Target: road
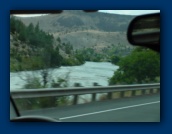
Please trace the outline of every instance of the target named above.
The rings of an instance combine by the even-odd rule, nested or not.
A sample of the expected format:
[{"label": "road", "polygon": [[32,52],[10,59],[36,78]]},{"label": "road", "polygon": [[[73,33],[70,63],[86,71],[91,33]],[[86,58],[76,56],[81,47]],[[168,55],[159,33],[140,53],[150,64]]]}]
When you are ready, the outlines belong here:
[{"label": "road", "polygon": [[39,115],[51,117],[59,120],[62,122],[160,122],[160,94],[154,94],[156,95],[151,95],[138,97],[126,98],[115,100],[111,100],[98,102],[94,102],[86,104],[82,104],[73,106],[62,107],[45,109],[43,110],[34,110],[22,112],[22,115]]}]

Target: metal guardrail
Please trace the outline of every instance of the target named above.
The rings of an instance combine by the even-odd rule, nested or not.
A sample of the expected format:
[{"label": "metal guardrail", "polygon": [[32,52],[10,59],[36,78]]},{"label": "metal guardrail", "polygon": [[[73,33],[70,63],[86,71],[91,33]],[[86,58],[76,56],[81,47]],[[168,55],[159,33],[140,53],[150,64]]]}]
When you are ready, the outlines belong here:
[{"label": "metal guardrail", "polygon": [[74,101],[75,99],[74,104],[78,103],[77,102],[78,95],[91,94],[92,94],[92,101],[94,101],[97,93],[108,93],[108,98],[110,98],[112,97],[112,93],[117,92],[121,92],[121,97],[123,97],[125,91],[132,91],[132,96],[136,95],[135,94],[135,91],[140,90],[142,91],[142,94],[145,94],[145,90],[149,89],[150,90],[157,89],[159,92],[160,87],[160,83],[153,83],[151,84],[141,84],[127,85],[109,86],[104,87],[100,86],[92,87],[81,87],[63,88],[55,88],[37,89],[25,89],[15,90],[10,92],[12,97],[12,98],[16,99],[23,98],[30,98],[41,97],[58,96],[68,96],[73,95],[75,96]]}]

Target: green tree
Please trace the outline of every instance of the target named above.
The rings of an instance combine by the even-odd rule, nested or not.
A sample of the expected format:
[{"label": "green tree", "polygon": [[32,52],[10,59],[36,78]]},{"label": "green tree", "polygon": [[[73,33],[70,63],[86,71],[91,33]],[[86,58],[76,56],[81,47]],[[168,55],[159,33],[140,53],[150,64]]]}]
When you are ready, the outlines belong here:
[{"label": "green tree", "polygon": [[60,45],[61,41],[61,40],[59,36],[56,40],[57,40]]},{"label": "green tree", "polygon": [[137,48],[129,55],[125,57],[121,58],[121,59],[118,64],[119,65],[119,69],[115,72],[114,73],[113,77],[109,80],[109,84],[111,85],[116,84],[124,84],[141,83],[154,82],[157,76],[160,76],[160,55],[157,53],[151,50],[147,49]]},{"label": "green tree", "polygon": [[[54,36],[41,30],[38,22],[34,27],[33,23],[31,23],[27,26],[25,26],[23,22],[19,20],[12,16],[10,19],[10,31],[16,41],[14,44],[15,48],[12,49],[14,50],[10,50],[10,58],[14,59],[14,60],[10,60],[10,69],[18,71],[27,70],[46,70],[50,68],[58,67],[62,65],[79,65],[84,63],[83,58],[84,57],[75,56],[74,52],[73,47],[70,43],[71,42],[65,43],[64,44],[58,36],[57,40],[58,44],[55,48]],[[64,58],[60,55],[59,48],[59,47],[68,54],[68,58]],[[28,45],[27,46],[23,51],[22,49],[23,52],[17,50],[23,46],[21,46],[23,43]],[[20,40],[21,44],[17,42]],[[16,60],[16,62],[11,62],[15,60]]]},{"label": "green tree", "polygon": [[56,48],[52,49],[51,53],[50,54],[50,66],[53,67],[60,67],[61,65],[61,63],[63,59],[61,55],[59,53],[59,49],[57,45]]},{"label": "green tree", "polygon": [[111,57],[111,61],[112,63],[117,65],[120,60],[120,57],[119,56],[115,56],[115,55]]}]

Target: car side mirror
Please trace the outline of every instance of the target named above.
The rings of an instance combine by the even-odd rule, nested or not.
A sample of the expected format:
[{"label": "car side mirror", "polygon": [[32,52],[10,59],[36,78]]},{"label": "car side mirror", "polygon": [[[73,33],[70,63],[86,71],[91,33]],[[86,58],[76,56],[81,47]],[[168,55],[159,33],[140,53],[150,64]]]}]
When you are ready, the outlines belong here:
[{"label": "car side mirror", "polygon": [[160,50],[160,13],[156,13],[154,14],[142,15],[137,17],[132,20],[128,28],[127,35],[128,40],[131,44],[139,46],[144,46],[152,49],[159,52]]}]

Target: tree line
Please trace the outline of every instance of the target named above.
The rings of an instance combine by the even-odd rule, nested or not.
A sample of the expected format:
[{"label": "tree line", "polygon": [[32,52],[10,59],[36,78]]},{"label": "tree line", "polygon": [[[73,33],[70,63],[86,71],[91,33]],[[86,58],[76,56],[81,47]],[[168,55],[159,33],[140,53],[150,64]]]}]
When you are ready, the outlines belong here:
[{"label": "tree line", "polygon": [[145,48],[137,47],[127,56],[119,58],[116,58],[115,64],[119,66],[119,68],[118,70],[114,72],[114,74],[109,80],[109,85],[124,84],[130,84],[143,83],[147,83],[160,82],[160,54],[149,49]]},{"label": "tree line", "polygon": [[[75,57],[73,50],[72,45],[67,43],[62,42],[60,38],[59,37],[57,42],[51,34],[45,32],[39,28],[39,24],[38,22],[35,26],[31,23],[27,26],[21,21],[12,16],[10,19],[10,32],[13,36],[15,41],[14,44],[15,47],[10,47],[10,69],[11,71],[32,70],[36,70],[44,68],[50,68],[59,67],[62,65],[79,65],[85,63],[77,56]],[[67,57],[63,57],[60,53],[60,49],[61,49],[69,56]],[[21,44],[27,44],[25,45],[21,46],[23,45]],[[23,49],[23,51],[19,50]]]}]

